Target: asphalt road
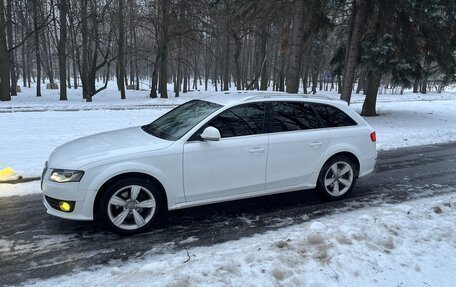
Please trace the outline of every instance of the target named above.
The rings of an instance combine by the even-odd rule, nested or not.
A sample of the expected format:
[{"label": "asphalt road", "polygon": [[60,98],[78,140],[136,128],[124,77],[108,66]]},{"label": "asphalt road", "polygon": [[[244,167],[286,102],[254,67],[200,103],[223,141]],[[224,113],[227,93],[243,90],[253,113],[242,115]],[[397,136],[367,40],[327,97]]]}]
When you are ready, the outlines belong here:
[{"label": "asphalt road", "polygon": [[[456,144],[448,144],[401,149],[380,153],[375,173],[360,179],[351,196],[342,201],[326,203],[312,190],[302,191],[188,209],[169,213],[168,219],[148,233],[130,237],[124,237],[105,231],[93,223],[68,221],[47,215],[41,201],[41,195],[0,198],[0,285],[19,285],[80,270],[93,270],[114,262],[133,260],[156,253],[172,252],[195,246],[210,245],[257,234],[327,215],[387,203],[398,203],[417,198],[429,197],[456,191]],[[193,236],[193,240],[184,240]]]}]

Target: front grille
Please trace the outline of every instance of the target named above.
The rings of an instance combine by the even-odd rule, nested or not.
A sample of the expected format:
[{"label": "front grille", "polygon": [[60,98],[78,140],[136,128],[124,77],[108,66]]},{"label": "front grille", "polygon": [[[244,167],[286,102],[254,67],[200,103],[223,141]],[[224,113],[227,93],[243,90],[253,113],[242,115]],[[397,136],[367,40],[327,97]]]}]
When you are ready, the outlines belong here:
[{"label": "front grille", "polygon": [[[62,211],[59,206],[59,204],[62,200],[57,199],[46,196],[45,197],[45,198],[47,202],[52,208],[57,210]],[[66,212],[72,212],[74,209],[75,205],[75,201],[68,201],[64,200],[70,205],[70,210]]]}]

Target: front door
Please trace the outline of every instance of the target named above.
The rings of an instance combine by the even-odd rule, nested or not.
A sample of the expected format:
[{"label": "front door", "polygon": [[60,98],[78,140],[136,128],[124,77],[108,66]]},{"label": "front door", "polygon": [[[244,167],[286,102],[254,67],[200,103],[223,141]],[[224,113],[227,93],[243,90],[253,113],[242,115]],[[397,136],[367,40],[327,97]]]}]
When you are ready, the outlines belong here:
[{"label": "front door", "polygon": [[265,104],[261,103],[251,103],[237,106],[222,112],[202,128],[199,133],[207,126],[213,126],[221,132],[221,139],[217,141],[201,141],[192,137],[184,146],[184,158],[183,162],[184,172],[184,189],[187,202],[234,195],[265,190],[265,184],[266,165],[268,150],[268,135],[264,133]]}]

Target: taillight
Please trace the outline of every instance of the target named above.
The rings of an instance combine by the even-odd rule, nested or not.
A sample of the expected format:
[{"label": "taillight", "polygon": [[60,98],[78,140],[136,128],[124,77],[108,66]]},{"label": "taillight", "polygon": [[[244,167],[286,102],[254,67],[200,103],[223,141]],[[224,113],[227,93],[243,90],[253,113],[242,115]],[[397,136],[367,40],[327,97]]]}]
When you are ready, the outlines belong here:
[{"label": "taillight", "polygon": [[375,131],[371,133],[370,136],[372,142],[376,142],[376,132]]}]

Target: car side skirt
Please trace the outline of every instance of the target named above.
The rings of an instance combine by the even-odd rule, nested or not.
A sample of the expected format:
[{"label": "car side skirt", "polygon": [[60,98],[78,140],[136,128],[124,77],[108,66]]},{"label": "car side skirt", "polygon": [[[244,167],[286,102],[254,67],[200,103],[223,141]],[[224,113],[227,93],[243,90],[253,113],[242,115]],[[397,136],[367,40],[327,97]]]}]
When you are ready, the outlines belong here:
[{"label": "car side skirt", "polygon": [[241,194],[237,194],[228,196],[218,197],[202,200],[178,203],[172,206],[168,207],[168,210],[174,210],[199,206],[218,203],[222,202],[238,200],[263,196],[275,194],[295,191],[304,190],[315,188],[315,185],[296,185],[294,186],[290,186],[267,190],[263,190]]}]

